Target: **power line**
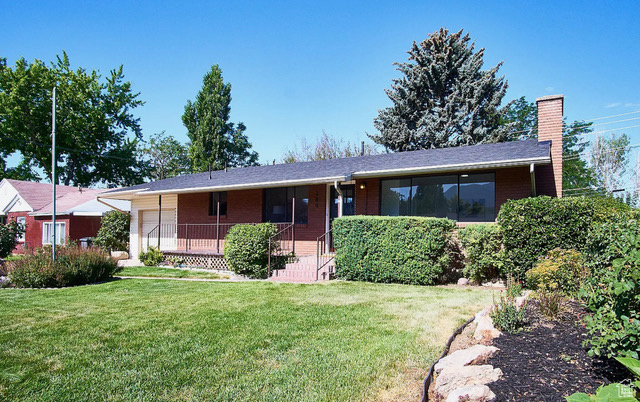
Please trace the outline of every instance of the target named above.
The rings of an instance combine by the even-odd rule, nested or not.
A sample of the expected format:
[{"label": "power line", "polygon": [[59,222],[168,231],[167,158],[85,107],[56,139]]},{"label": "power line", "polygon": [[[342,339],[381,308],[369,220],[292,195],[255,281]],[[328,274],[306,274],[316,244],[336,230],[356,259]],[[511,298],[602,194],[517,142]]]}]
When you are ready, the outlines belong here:
[{"label": "power line", "polygon": [[[83,150],[73,149],[64,147],[56,146],[55,149],[58,150],[62,150],[67,151],[73,153],[79,153],[99,157],[101,158],[114,159],[125,161],[129,161],[131,160],[126,158],[110,155],[105,155]],[[39,146],[48,148],[52,146],[49,144],[45,144],[35,141],[29,141],[32,143]],[[12,137],[6,137],[6,136],[2,138],[12,140],[18,142],[22,142],[25,140]]]},{"label": "power line", "polygon": [[590,119],[585,119],[585,121],[594,121],[606,119],[610,118],[623,116],[627,115],[640,113],[640,110],[636,111],[613,115],[602,117]]}]

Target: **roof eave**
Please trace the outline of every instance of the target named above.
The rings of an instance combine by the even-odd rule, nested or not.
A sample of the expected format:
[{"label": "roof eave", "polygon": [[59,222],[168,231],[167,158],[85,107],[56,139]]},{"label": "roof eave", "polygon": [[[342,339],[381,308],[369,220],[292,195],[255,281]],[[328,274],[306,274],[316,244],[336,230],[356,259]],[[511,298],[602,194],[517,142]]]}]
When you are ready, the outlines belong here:
[{"label": "roof eave", "polygon": [[539,157],[535,158],[528,158],[488,162],[482,163],[455,164],[434,166],[409,168],[389,169],[370,171],[353,172],[353,178],[366,178],[379,177],[434,173],[452,172],[464,170],[480,170],[496,168],[519,167],[529,166],[532,164],[543,165],[552,163],[550,157]]}]

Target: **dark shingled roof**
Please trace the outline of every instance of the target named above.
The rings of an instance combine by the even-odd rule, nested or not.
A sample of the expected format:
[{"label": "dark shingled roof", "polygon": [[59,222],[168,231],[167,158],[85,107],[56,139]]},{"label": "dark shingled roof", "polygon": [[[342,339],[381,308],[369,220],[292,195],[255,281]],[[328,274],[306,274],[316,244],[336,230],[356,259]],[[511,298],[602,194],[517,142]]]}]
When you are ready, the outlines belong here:
[{"label": "dark shingled roof", "polygon": [[550,163],[550,141],[539,142],[532,140],[519,141],[404,152],[343,158],[318,161],[236,168],[211,172],[211,180],[208,172],[186,175],[104,192],[101,196],[115,196],[122,193],[138,192],[183,192],[191,189],[247,187],[269,187],[286,186],[288,181],[301,184],[315,182],[331,182],[335,180],[346,180],[350,177],[379,177],[423,172],[425,173],[513,166],[524,166],[530,163],[546,164]]}]

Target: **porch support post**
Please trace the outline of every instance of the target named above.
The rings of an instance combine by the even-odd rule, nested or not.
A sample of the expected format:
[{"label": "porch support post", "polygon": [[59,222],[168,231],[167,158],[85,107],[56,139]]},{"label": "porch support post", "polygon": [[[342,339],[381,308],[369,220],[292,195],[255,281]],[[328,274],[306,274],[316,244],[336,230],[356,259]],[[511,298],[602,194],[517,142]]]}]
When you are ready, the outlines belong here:
[{"label": "porch support post", "polygon": [[158,235],[157,246],[159,251],[160,249],[161,227],[161,217],[162,209],[161,211],[162,203],[162,197],[163,196],[159,195],[158,208]]},{"label": "porch support post", "polygon": [[220,223],[220,203],[218,200],[216,208],[216,248],[218,255],[220,251],[220,237],[219,239],[220,229],[219,225]]},{"label": "porch support post", "polygon": [[186,239],[185,248],[187,252],[189,249],[189,241],[190,243],[189,236],[189,224],[186,224],[185,229],[185,237]]},{"label": "porch support post", "polygon": [[530,165],[531,189],[531,195],[532,197],[536,197],[536,191],[535,172],[535,166],[532,162]]},{"label": "porch support post", "polygon": [[295,205],[296,201],[295,197],[293,197],[292,202],[292,240],[291,238],[292,244],[292,254],[295,254]]}]

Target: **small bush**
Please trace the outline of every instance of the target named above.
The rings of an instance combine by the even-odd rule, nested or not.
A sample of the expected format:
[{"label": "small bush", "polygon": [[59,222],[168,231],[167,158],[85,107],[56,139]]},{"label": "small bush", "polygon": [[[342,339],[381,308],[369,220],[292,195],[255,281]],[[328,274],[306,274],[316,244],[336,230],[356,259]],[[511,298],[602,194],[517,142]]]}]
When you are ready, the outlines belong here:
[{"label": "small bush", "polygon": [[500,227],[494,224],[472,224],[458,231],[458,237],[464,249],[464,267],[463,272],[466,277],[478,283],[496,278],[500,272],[504,258],[502,255],[502,245]]},{"label": "small bush", "polygon": [[50,247],[37,250],[32,254],[28,254],[23,258],[8,262],[9,278],[12,284],[18,287],[34,288],[75,286],[103,281],[109,278],[115,273],[119,271],[116,261],[105,252],[97,248],[81,249],[74,247],[63,247],[58,249],[56,261],[52,262]]},{"label": "small bush", "polygon": [[548,252],[546,256],[537,263],[533,268],[526,272],[526,277],[529,284],[542,290],[547,291],[559,291],[568,295],[575,294],[580,288],[582,284],[589,276],[589,272],[584,262],[581,254],[574,250],[565,250],[557,248]]},{"label": "small bush", "polygon": [[[267,278],[267,272],[269,245],[270,238],[277,233],[277,226],[270,223],[263,223],[254,225],[235,225],[229,229],[225,239],[224,252],[224,257],[229,267],[233,272],[253,278]],[[276,250],[277,245],[272,243],[272,253]]]},{"label": "small bush", "polygon": [[0,259],[7,258],[16,247],[18,243],[18,238],[24,231],[24,226],[16,222],[10,222],[6,224],[0,224]]},{"label": "small bush", "polygon": [[421,285],[430,285],[442,280],[453,259],[450,245],[450,241],[455,222],[448,219],[413,217],[349,216],[339,218],[333,221],[334,246],[336,251],[336,276],[342,279],[386,283],[401,283]]},{"label": "small bush", "polygon": [[584,250],[590,231],[594,224],[610,221],[623,214],[633,214],[629,206],[612,197],[577,197],[555,198],[544,196],[517,200],[510,200],[501,206],[497,219],[502,231],[502,236],[505,253],[504,271],[520,279],[524,278],[524,274],[535,265],[539,258],[554,248],[574,249],[580,252]]},{"label": "small bush", "polygon": [[501,295],[500,300],[494,304],[491,314],[491,317],[496,328],[504,332],[513,333],[518,333],[527,322],[526,310],[526,306],[517,306],[515,301],[516,300],[505,295]]},{"label": "small bush", "polygon": [[143,251],[139,253],[139,260],[146,266],[157,266],[165,260],[164,256],[161,251],[157,247],[149,246],[146,251],[147,252]]},{"label": "small bush", "polygon": [[536,293],[535,297],[538,303],[538,306],[542,315],[548,318],[555,319],[559,314],[561,310],[564,299],[562,295],[559,291],[555,290],[540,290]]},{"label": "small bush", "polygon": [[108,212],[102,217],[101,226],[97,234],[95,241],[96,245],[104,249],[111,251],[128,251],[129,246],[130,226],[130,215],[122,212],[113,210]]}]

